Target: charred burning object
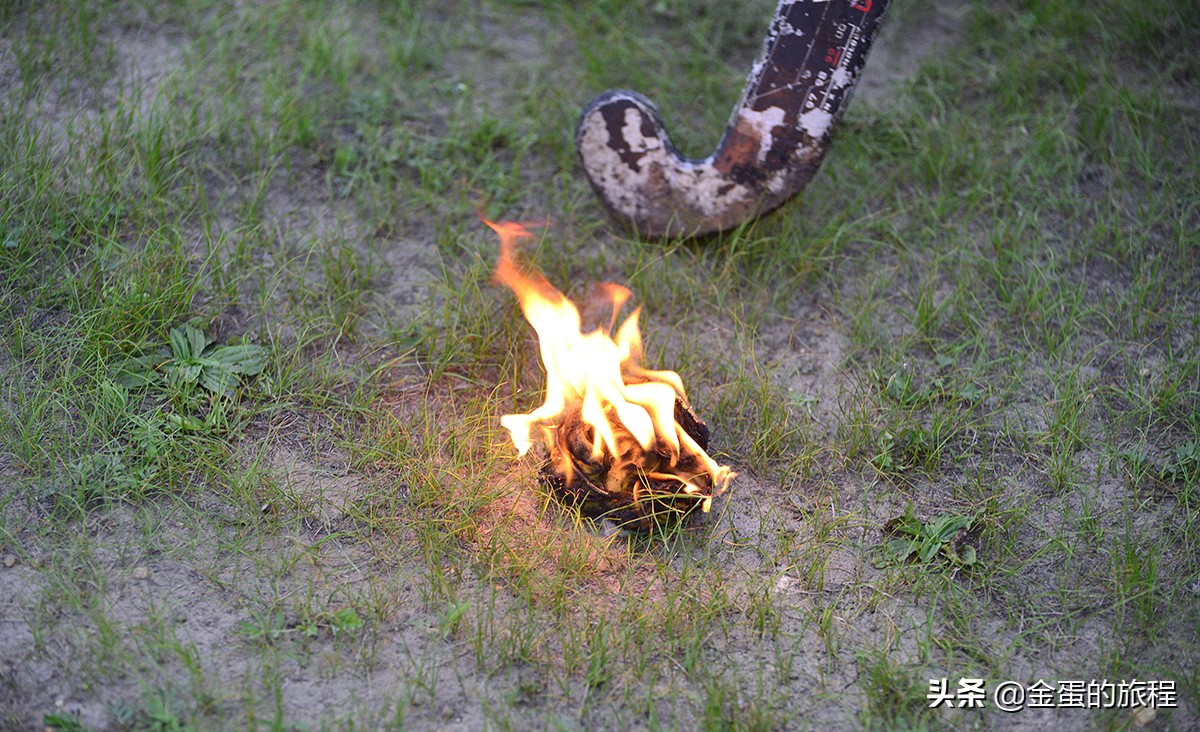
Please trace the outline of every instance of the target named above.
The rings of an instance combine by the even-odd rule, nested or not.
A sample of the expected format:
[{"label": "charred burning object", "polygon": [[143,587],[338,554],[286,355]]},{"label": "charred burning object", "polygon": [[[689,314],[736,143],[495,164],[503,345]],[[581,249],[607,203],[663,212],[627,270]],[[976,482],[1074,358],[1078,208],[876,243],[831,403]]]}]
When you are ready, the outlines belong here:
[{"label": "charred burning object", "polygon": [[832,131],[851,95],[890,0],[780,0],[764,42],[762,55],[751,69],[744,90],[715,152],[704,159],[686,159],[674,149],[655,104],[637,92],[622,90],[604,92],[584,109],[577,131],[577,146],[583,167],[593,187],[612,214],[646,237],[689,236],[729,230],[777,207],[803,189],[818,170],[831,141]]},{"label": "charred burning object", "polygon": [[[602,328],[583,333],[581,316],[575,305],[536,271],[522,272],[513,261],[516,241],[532,236],[521,224],[485,222],[501,237],[501,252],[494,276],[517,295],[526,318],[536,331],[547,380],[545,402],[530,414],[508,414],[501,420],[522,456],[538,441],[545,447],[548,456],[541,470],[541,481],[567,504],[578,507],[584,516],[612,519],[621,529],[648,530],[673,523],[696,511],[709,512],[713,498],[725,492],[734,474],[728,466],[718,465],[707,453],[708,429],[690,408],[680,376],[674,372],[642,368],[642,342],[638,325],[639,307],[611,335]],[[612,322],[633,293],[608,282],[600,287],[612,308]]]}]

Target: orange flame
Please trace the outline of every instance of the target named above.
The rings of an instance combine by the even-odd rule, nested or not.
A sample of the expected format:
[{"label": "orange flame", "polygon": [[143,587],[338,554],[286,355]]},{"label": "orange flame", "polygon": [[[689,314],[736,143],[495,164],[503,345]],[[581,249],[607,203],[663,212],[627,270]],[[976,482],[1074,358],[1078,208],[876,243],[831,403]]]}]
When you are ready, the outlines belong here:
[{"label": "orange flame", "polygon": [[[666,455],[670,466],[675,466],[682,450],[698,457],[699,473],[676,475],[688,493],[702,492],[690,479],[706,472],[719,495],[734,475],[728,467],[719,465],[675,422],[675,399],[688,404],[682,382],[677,372],[644,369],[640,364],[644,348],[638,326],[639,307],[616,330],[615,339],[600,328],[583,334],[579,309],[537,271],[523,272],[514,265],[515,241],[533,236],[523,225],[515,222],[493,222],[481,219],[500,236],[500,253],[494,278],[515,292],[526,318],[538,335],[541,359],[547,374],[545,403],[528,414],[505,414],[501,420],[520,454],[525,455],[538,435],[548,447],[555,442],[555,433],[571,410],[578,410],[582,422],[592,429],[592,460],[608,456],[620,457],[628,453],[628,446],[621,444],[624,433],[630,435],[645,453]],[[621,285],[603,283],[602,293],[613,306],[613,325],[618,311],[633,293]],[[574,474],[569,455],[559,455],[559,468],[566,477]],[[704,511],[709,509],[710,499],[704,501]]]}]

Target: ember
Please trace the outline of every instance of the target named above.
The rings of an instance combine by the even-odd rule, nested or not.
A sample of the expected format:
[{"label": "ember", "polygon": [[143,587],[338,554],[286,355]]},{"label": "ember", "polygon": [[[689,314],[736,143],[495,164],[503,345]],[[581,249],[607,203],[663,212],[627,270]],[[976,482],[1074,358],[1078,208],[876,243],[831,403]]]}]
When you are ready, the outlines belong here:
[{"label": "ember", "polygon": [[[675,372],[647,370],[641,366],[642,343],[638,325],[639,307],[616,329],[615,338],[600,328],[584,334],[579,310],[538,272],[521,272],[514,263],[514,243],[531,235],[520,223],[485,221],[501,238],[501,251],[494,276],[517,295],[526,318],[537,333],[547,380],[545,403],[531,413],[504,415],[501,420],[522,456],[539,439],[549,453],[540,479],[568,504],[578,506],[585,516],[610,518],[623,528],[649,530],[669,519],[682,517],[698,506],[707,513],[713,498],[724,492],[735,473],[707,455],[708,429],[690,408],[680,377]],[[628,289],[608,282],[601,287],[612,307],[613,318],[632,294]]]}]

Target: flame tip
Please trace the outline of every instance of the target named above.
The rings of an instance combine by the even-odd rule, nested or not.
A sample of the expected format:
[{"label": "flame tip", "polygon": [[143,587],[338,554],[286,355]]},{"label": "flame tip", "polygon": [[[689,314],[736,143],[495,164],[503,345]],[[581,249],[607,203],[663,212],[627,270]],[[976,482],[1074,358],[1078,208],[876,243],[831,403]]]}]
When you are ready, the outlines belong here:
[{"label": "flame tip", "polygon": [[476,213],[477,219],[500,235],[503,241],[506,237],[526,238],[535,236],[528,229],[552,226],[552,220],[548,217],[541,219],[527,221],[495,220],[489,219],[480,208]]}]

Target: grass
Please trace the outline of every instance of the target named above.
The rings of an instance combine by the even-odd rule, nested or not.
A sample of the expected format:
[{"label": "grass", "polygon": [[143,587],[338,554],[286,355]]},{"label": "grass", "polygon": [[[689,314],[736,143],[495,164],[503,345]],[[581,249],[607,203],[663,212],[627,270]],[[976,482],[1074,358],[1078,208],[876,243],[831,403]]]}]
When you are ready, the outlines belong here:
[{"label": "grass", "polygon": [[[105,729],[965,729],[1022,727],[1130,729],[1132,711],[1058,712],[928,709],[929,680],[1160,679],[1177,683],[1178,709],[1159,709],[1151,729],[1188,729],[1200,711],[1200,678],[1189,660],[1200,650],[1200,246],[1197,12],[1176,3],[975,3],[958,8],[951,33],[909,78],[847,113],[826,166],[805,193],[773,215],[708,241],[644,241],[612,227],[576,165],[572,131],[580,107],[606,87],[636,88],[658,101],[682,150],[701,156],[713,146],[759,43],[772,4],[591,2],[381,3],[65,0],[0,8],[0,305],[0,576],[0,728]],[[537,486],[535,460],[517,460],[498,417],[541,402],[536,345],[512,298],[489,281],[497,245],[474,218],[477,208],[497,218],[553,220],[525,254],[574,298],[603,278],[630,285],[642,305],[650,367],[678,369],[722,459],[739,471],[732,495],[704,523],[664,537],[614,536],[563,509]],[[886,22],[915,38],[943,10],[900,2]],[[128,378],[130,360],[162,349],[144,381]],[[232,377],[213,361],[256,359]]]}]

